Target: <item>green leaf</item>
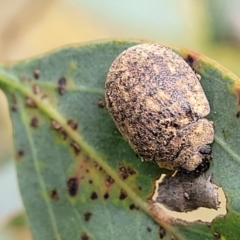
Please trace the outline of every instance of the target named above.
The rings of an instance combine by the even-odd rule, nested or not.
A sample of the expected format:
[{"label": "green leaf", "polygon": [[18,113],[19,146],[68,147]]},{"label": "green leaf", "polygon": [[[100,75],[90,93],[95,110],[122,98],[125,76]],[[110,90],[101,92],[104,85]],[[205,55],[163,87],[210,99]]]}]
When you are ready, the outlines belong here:
[{"label": "green leaf", "polygon": [[106,108],[102,107],[105,80],[108,69],[115,57],[125,49],[138,43],[123,41],[110,41],[79,46],[67,47],[39,58],[21,62],[9,67],[0,67],[0,86],[4,91],[8,99],[11,118],[14,126],[14,135],[16,162],[19,184],[31,229],[34,239],[62,239],[159,239],[165,231],[159,225],[163,226],[167,231],[165,240],[173,236],[178,239],[213,239],[215,234],[220,234],[223,239],[238,239],[238,230],[232,226],[237,222],[240,211],[240,181],[237,174],[240,168],[239,130],[240,125],[239,120],[236,116],[239,110],[238,101],[240,90],[240,82],[235,76],[216,63],[198,54],[182,49],[174,49],[183,56],[202,77],[201,82],[211,106],[211,114],[207,117],[215,123],[215,140],[213,144],[213,159],[210,170],[217,185],[222,186],[228,199],[228,215],[224,218],[219,217],[208,227],[200,222],[189,226],[179,224],[172,226],[163,215],[159,215],[148,201],[154,190],[154,181],[165,171],[154,164],[149,162],[141,162],[119,133],[108,113]]}]

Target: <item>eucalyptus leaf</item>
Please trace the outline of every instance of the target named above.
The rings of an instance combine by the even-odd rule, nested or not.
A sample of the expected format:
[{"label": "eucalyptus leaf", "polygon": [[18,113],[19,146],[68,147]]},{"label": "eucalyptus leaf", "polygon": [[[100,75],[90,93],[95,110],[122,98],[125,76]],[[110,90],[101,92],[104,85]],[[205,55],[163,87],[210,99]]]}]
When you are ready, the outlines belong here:
[{"label": "eucalyptus leaf", "polygon": [[240,199],[240,180],[238,176],[240,169],[240,135],[239,105],[240,81],[232,74],[210,59],[185,49],[172,48],[183,57],[202,78],[201,83],[211,106],[211,114],[207,117],[215,123],[215,139],[212,146],[213,154],[210,171],[216,184],[222,186],[228,200],[228,213],[226,217],[218,217],[209,226],[199,222],[190,225],[184,224],[172,224],[152,210],[149,200],[154,191],[154,182],[165,170],[150,162],[141,162],[120,134],[104,106],[104,88],[107,72],[113,60],[125,49],[140,42],[120,41],[108,41],[77,46],[69,46],[38,58],[20,62],[9,67],[1,66],[0,71],[0,86],[7,97],[14,131],[15,158],[20,189],[34,239],[44,240],[101,239],[172,239],[213,239],[217,236],[227,239],[237,239],[239,235],[239,227]]}]

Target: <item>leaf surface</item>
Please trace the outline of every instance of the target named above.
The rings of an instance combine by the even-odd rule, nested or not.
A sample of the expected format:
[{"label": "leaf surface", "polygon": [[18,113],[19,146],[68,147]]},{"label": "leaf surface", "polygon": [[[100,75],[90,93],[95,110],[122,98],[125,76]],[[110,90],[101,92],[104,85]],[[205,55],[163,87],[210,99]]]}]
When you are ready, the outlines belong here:
[{"label": "leaf surface", "polygon": [[[154,181],[165,171],[154,164],[149,162],[141,162],[125,141],[116,128],[106,109],[102,104],[106,74],[112,62],[119,53],[138,42],[118,41],[99,42],[80,46],[70,46],[38,58],[20,62],[10,67],[2,67],[0,71],[0,86],[4,91],[8,99],[11,118],[13,123],[16,161],[19,185],[34,239],[65,239],[158,239],[162,237],[169,240],[172,235],[178,239],[212,239],[218,234],[226,239],[237,239],[239,229],[232,226],[239,224],[240,202],[240,181],[237,173],[240,171],[240,162],[239,135],[240,123],[238,118],[239,104],[240,83],[236,76],[230,73],[221,66],[205,57],[185,49],[173,49],[186,59],[196,72],[202,76],[201,82],[211,107],[211,114],[207,117],[215,123],[215,139],[213,145],[213,159],[210,170],[213,175],[213,181],[224,189],[228,202],[228,213],[227,217],[215,219],[210,227],[200,223],[195,223],[190,226],[178,225],[172,226],[162,218],[158,218],[149,207],[148,200],[154,190]],[[158,224],[161,224],[167,230],[167,234]]]}]

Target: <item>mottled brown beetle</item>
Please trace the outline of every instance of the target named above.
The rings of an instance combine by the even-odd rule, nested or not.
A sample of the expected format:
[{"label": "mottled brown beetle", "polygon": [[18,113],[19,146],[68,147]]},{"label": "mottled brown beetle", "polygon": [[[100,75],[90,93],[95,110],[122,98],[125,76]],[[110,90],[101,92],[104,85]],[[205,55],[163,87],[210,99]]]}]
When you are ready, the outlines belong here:
[{"label": "mottled brown beetle", "polygon": [[107,75],[105,96],[106,100],[106,105],[117,127],[133,149],[143,160],[155,161],[161,167],[172,170],[199,171],[204,171],[208,167],[211,154],[211,149],[209,145],[213,140],[214,134],[213,123],[203,117],[209,114],[210,110],[210,106],[196,75],[189,65],[178,55],[168,48],[160,45],[152,44],[141,44],[129,48],[118,56],[112,64]]}]

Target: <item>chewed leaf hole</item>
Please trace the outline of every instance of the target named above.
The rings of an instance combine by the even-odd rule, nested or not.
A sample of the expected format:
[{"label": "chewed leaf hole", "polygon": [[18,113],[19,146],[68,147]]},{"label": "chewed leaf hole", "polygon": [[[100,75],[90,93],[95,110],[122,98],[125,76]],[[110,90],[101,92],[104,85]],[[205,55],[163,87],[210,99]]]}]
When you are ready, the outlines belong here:
[{"label": "chewed leaf hole", "polygon": [[[183,183],[176,183],[175,180],[171,180],[176,176],[169,176],[162,174],[160,178],[155,182],[155,191],[152,197],[153,202],[171,218],[180,219],[189,222],[193,222],[198,220],[206,222],[210,222],[219,215],[223,216],[227,214],[226,205],[226,198],[223,189],[213,184],[212,185],[216,190],[216,197],[217,205],[215,210],[212,202],[203,203],[198,200],[191,195],[192,191],[187,192],[183,191],[175,191],[173,186],[176,184],[178,189],[182,189],[185,188],[180,185]],[[186,207],[186,203],[183,201],[187,201],[190,206],[194,206],[198,205],[198,208],[194,210],[188,210],[183,208]],[[197,184],[196,189],[199,193],[199,185],[201,189],[201,180],[197,180]],[[201,178],[206,178],[206,182],[209,181],[209,178],[205,176],[201,176]],[[190,183],[187,183],[188,186],[192,187]],[[172,188],[169,193],[170,184]],[[200,207],[201,204],[206,206],[204,207]],[[185,211],[180,211],[181,207]],[[164,190],[167,193],[163,193]],[[182,179],[180,177],[180,182]],[[205,193],[200,193],[201,195]]]}]

